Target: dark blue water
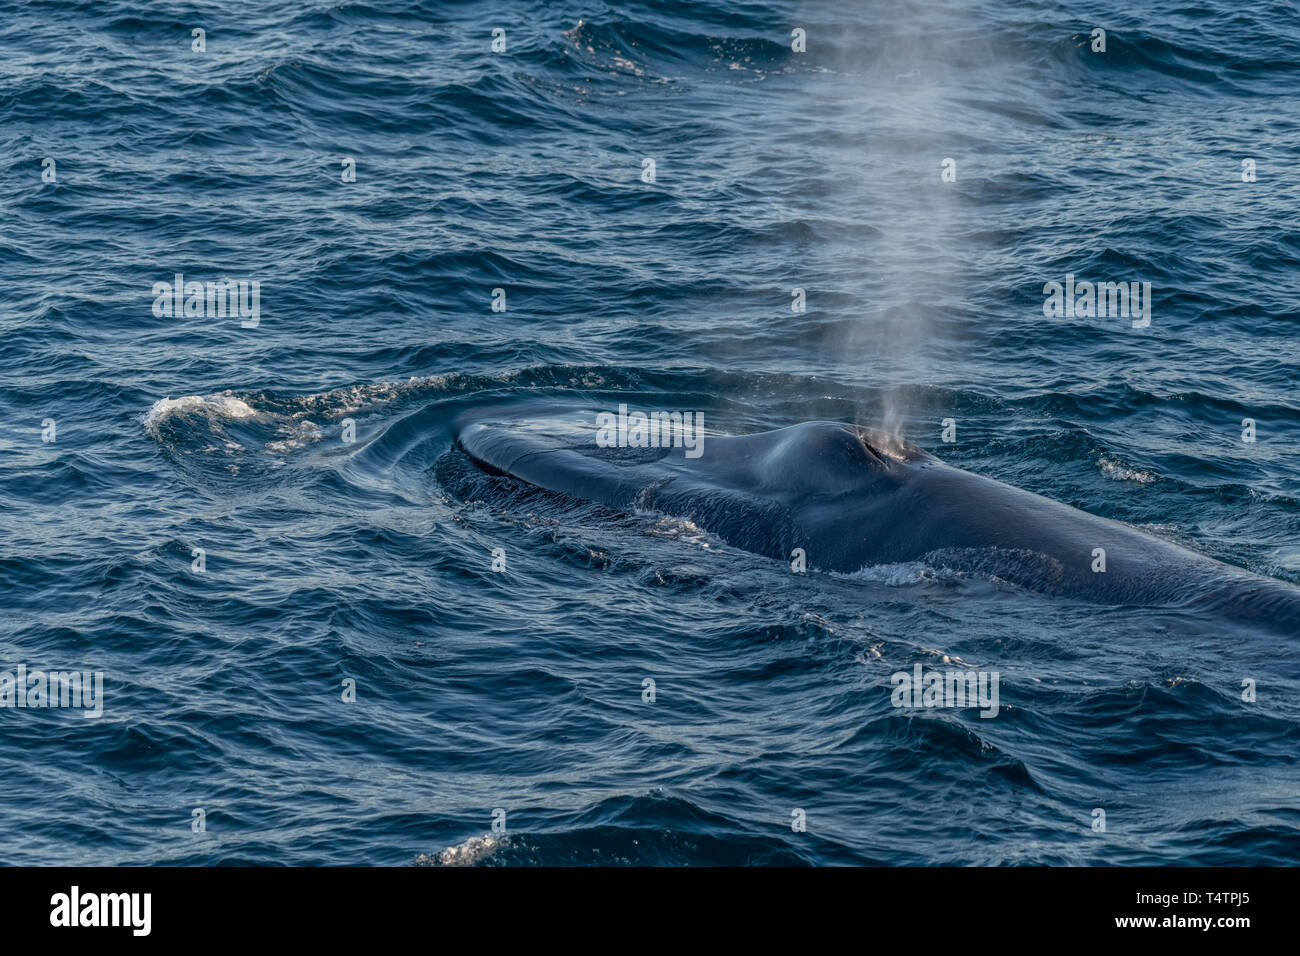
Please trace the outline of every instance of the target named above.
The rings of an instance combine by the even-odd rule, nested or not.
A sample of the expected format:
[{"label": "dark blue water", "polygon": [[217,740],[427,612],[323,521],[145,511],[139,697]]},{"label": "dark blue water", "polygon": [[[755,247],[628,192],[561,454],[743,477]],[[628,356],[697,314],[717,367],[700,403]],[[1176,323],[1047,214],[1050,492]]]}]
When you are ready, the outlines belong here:
[{"label": "dark blue water", "polygon": [[[822,418],[891,427],[953,464],[1134,525],[1255,572],[1300,584],[1300,184],[1300,11],[1288,2],[941,0],[875,2],[529,3],[268,2],[223,4],[0,2],[0,668],[102,670],[104,715],[0,707],[0,861],[7,863],[1125,863],[1280,864],[1300,855],[1300,697],[1294,635],[1268,638],[1186,612],[1100,607],[912,564],[828,576],[732,550],[672,515],[622,515],[500,488],[488,496],[451,442],[451,417],[475,405],[537,399],[703,411],[710,428],[734,434]],[[1000,712],[893,708],[890,675],[918,664],[999,672]],[[1087,280],[1152,283],[1150,327],[1111,317],[1045,318],[1043,284]],[[154,286],[175,276],[260,281],[259,320],[154,313]]]}]

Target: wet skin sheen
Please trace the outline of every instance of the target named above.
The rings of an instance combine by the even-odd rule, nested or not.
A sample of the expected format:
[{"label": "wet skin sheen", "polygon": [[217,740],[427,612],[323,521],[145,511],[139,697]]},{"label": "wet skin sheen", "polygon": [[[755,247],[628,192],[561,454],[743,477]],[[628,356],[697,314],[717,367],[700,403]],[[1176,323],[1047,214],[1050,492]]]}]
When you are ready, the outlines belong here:
[{"label": "wet skin sheen", "polygon": [[[1132,527],[948,465],[914,445],[869,429],[832,422],[810,422],[746,436],[706,436],[700,457],[688,457],[683,449],[603,449],[596,446],[593,431],[555,434],[512,411],[487,409],[464,414],[456,422],[457,443],[479,465],[550,491],[625,510],[652,509],[688,519],[732,546],[788,562],[796,548],[804,549],[808,568],[849,573],[870,565],[923,560],[935,565],[990,575],[1039,591],[1107,604],[1196,605],[1288,630],[1300,622],[1300,588],[1232,567]],[[1095,571],[1097,548],[1105,551],[1105,571]]]}]

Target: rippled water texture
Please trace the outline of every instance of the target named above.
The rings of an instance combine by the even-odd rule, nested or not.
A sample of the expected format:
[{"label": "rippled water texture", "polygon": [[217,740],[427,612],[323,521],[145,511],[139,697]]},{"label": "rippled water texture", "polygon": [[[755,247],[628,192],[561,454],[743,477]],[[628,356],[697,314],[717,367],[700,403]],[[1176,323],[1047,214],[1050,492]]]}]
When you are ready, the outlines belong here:
[{"label": "rippled water texture", "polygon": [[[1300,584],[1300,241],[1296,229],[1300,16],[1293,2],[972,0],[850,3],[258,3],[205,6],[32,0],[0,7],[0,669],[103,671],[103,715],[0,707],[2,863],[1291,864],[1300,852],[1296,635],[1264,637],[1185,611],[1100,607],[914,563],[829,575],[734,550],[677,515],[614,512],[486,475],[453,446],[451,419],[468,408],[548,397],[600,407],[700,410],[714,431],[739,434],[820,418],[890,428],[957,466],[1135,526],[1261,574]],[[918,666],[999,672],[998,714],[891,706],[891,674]],[[1043,316],[1044,282],[1151,282],[1151,320]],[[155,284],[187,281],[258,281],[257,320],[157,311]]]}]

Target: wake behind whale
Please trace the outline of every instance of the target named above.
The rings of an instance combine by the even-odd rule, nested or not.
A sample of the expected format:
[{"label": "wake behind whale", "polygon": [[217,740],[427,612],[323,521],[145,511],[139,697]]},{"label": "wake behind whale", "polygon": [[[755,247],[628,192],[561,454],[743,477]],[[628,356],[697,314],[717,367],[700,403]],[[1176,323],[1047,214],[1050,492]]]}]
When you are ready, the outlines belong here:
[{"label": "wake behind whale", "polygon": [[1110,605],[1179,606],[1201,608],[1291,634],[1300,623],[1300,588],[1228,565],[1138,529],[948,465],[917,446],[874,429],[820,420],[748,435],[708,435],[692,447],[603,447],[595,411],[555,405],[513,405],[471,410],[459,416],[452,427],[457,444],[480,468],[559,495],[599,503],[625,512],[652,510],[689,520],[734,547],[780,560],[802,560],[813,570],[851,572],[873,565],[922,561],[933,566],[994,577],[1039,592]]}]

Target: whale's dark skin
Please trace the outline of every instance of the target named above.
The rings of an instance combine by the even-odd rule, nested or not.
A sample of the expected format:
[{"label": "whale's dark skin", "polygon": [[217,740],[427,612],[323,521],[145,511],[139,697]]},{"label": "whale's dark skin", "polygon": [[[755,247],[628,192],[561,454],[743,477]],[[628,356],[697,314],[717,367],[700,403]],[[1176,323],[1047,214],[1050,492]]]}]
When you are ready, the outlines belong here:
[{"label": "whale's dark skin", "polygon": [[[790,562],[794,548],[804,548],[808,568],[849,573],[870,565],[923,560],[936,565],[988,574],[1034,590],[1110,605],[1172,605],[1214,608],[1242,621],[1253,619],[1291,632],[1300,627],[1300,588],[1222,563],[1132,527],[948,465],[914,445],[870,429],[833,422],[811,422],[745,436],[705,436],[700,457],[687,457],[685,448],[657,449],[598,448],[593,424],[560,438],[511,409],[486,409],[463,414],[454,425],[458,444],[479,466],[550,491],[624,510],[651,509],[688,519],[734,547]],[[1094,549],[1105,550],[1105,572],[1094,571]]]}]

